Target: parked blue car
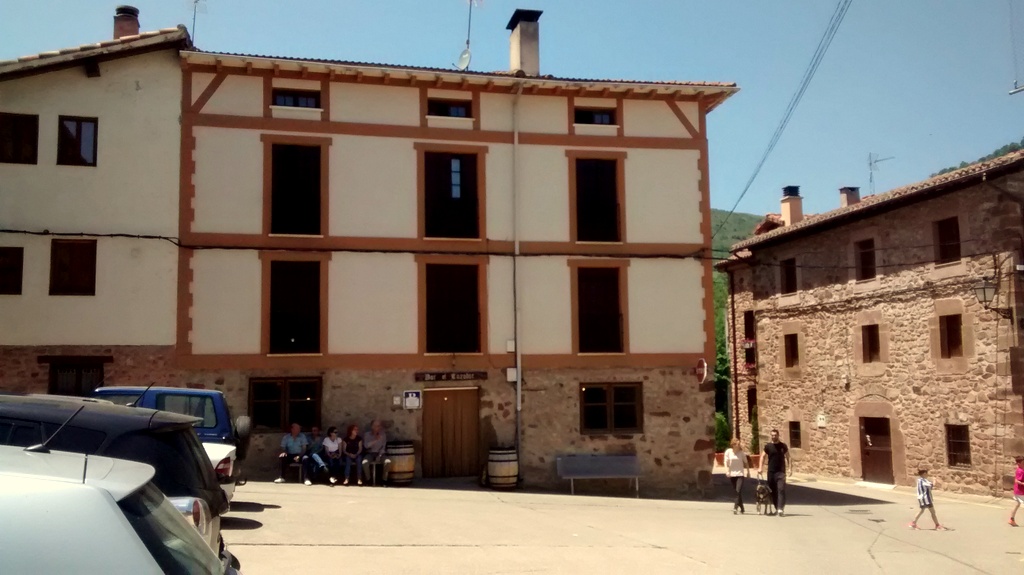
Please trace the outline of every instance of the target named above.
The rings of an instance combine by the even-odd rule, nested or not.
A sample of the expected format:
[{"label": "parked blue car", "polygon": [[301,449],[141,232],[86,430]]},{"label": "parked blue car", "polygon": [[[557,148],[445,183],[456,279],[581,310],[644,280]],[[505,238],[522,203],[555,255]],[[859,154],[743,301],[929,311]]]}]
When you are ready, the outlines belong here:
[{"label": "parked blue car", "polygon": [[[226,400],[222,392],[214,390],[171,387],[114,387],[98,387],[91,396],[118,404],[172,412],[201,418],[194,426],[195,431],[210,456],[222,484],[245,483],[241,471],[241,463],[246,457],[250,437],[251,421],[248,416],[241,416],[233,421]],[[218,456],[210,444],[222,444],[236,448],[229,458],[226,454]],[[226,489],[230,495],[232,490]]]}]

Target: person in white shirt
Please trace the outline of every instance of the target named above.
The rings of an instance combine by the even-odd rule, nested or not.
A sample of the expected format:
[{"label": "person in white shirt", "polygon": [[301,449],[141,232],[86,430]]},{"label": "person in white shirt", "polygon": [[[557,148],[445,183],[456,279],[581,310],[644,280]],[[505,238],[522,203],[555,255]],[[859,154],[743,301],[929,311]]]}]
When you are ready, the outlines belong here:
[{"label": "person in white shirt", "polygon": [[727,470],[727,474],[729,478],[736,495],[736,497],[733,508],[733,513],[745,513],[742,497],[742,490],[745,477],[750,478],[747,456],[743,450],[739,438],[733,438],[731,442],[731,447],[726,450],[724,456],[724,464]]},{"label": "person in white shirt", "polygon": [[327,436],[323,441],[323,458],[326,460],[330,476],[329,480],[332,486],[337,483],[337,476],[342,467],[342,452],[341,450],[342,440],[338,435],[336,426],[330,426],[327,431]]}]

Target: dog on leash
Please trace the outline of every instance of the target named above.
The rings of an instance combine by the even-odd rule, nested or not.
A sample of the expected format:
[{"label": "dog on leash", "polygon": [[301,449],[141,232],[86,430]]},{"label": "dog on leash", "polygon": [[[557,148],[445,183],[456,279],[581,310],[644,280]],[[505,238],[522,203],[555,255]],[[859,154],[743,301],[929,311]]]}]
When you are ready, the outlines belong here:
[{"label": "dog on leash", "polygon": [[759,515],[766,515],[774,513],[771,497],[771,491],[766,483],[759,481],[755,489],[756,508]]}]

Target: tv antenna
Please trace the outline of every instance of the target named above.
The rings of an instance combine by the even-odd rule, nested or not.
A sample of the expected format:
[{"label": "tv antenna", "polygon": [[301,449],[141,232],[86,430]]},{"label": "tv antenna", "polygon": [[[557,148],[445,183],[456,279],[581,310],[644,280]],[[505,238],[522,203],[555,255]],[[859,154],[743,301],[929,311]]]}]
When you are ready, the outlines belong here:
[{"label": "tv antenna", "polygon": [[197,13],[207,14],[207,9],[205,0],[186,0],[186,4],[192,9],[192,26],[190,30],[191,34],[191,39],[194,45],[196,38],[196,19]]},{"label": "tv antenna", "polygon": [[464,71],[468,69],[471,60],[470,41],[471,36],[472,14],[474,5],[478,5],[483,0],[468,0],[469,7],[468,12],[467,37],[466,40],[465,48],[460,54],[457,62],[453,65],[460,71]]},{"label": "tv antenna", "polygon": [[1024,91],[1024,86],[1018,86],[1018,79],[1020,75],[1018,63],[1018,49],[1015,31],[1015,22],[1013,0],[1007,0],[1009,8],[1009,19],[1011,46],[1012,56],[1014,71],[1014,77],[1013,88],[1009,91],[1009,95],[1013,95]]},{"label": "tv antenna", "polygon": [[872,195],[875,193],[875,189],[874,174],[877,169],[877,164],[889,160],[894,159],[894,157],[889,157],[879,158],[879,154],[869,153],[868,159],[869,175],[869,181],[870,191]]}]

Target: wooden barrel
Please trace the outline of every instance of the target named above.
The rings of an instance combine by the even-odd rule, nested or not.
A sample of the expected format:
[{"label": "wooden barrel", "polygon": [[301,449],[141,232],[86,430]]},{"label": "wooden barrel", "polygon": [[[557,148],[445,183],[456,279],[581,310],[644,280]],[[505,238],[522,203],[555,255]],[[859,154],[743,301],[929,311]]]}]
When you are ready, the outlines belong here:
[{"label": "wooden barrel", "polygon": [[413,441],[392,441],[387,444],[386,451],[391,463],[388,479],[389,485],[407,485],[411,483],[413,479],[415,470],[415,456]]},{"label": "wooden barrel", "polygon": [[519,467],[517,454],[515,448],[492,448],[489,453],[488,464],[488,481],[490,486],[495,489],[508,489],[515,488],[518,482]]}]

